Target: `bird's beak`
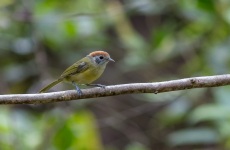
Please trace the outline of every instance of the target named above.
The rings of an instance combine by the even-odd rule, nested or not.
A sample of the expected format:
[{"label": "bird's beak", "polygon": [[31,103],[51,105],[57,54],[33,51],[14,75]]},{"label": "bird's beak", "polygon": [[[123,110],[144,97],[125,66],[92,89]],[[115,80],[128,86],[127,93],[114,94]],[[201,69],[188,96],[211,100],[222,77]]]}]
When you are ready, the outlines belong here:
[{"label": "bird's beak", "polygon": [[110,58],[107,60],[114,62],[116,62],[111,58]]}]

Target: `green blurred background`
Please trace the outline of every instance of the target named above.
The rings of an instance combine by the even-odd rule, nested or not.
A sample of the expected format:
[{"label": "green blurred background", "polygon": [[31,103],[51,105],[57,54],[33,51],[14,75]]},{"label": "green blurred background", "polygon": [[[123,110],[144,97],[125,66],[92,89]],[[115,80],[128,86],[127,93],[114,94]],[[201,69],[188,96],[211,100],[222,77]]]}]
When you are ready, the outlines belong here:
[{"label": "green blurred background", "polygon": [[[222,74],[227,74],[230,69],[230,0],[224,0],[78,0],[60,1],[56,0],[0,0],[0,90],[0,94],[27,93],[36,93],[42,87],[58,77],[64,69],[90,52],[97,50],[106,50],[117,63],[109,63],[103,76],[96,82],[107,85],[140,82],[156,82],[189,77]],[[137,94],[82,100],[41,105],[2,105],[0,111],[0,150],[7,150],[16,149],[21,150],[112,150],[149,150],[153,149],[160,150],[176,150],[207,149],[211,150],[230,149],[230,87],[196,89],[158,94]],[[72,85],[60,84],[50,91],[55,91],[73,89]]]}]

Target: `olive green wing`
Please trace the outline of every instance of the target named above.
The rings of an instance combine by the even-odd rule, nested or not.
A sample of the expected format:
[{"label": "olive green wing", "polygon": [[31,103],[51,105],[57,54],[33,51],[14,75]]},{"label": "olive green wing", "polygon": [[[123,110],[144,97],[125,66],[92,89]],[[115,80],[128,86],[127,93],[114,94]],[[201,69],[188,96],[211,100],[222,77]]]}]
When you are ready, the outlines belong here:
[{"label": "olive green wing", "polygon": [[75,63],[66,69],[62,74],[60,78],[63,78],[73,75],[84,72],[85,71],[89,68],[89,64],[87,62],[83,61],[79,61]]}]

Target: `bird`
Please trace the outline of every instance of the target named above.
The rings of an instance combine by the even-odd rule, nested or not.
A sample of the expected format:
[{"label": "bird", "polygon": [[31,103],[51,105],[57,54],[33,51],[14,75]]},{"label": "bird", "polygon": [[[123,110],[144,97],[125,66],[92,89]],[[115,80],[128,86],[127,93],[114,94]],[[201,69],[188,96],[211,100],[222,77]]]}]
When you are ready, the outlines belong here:
[{"label": "bird", "polygon": [[95,86],[105,88],[105,85],[99,84],[91,84],[100,77],[104,71],[108,62],[115,62],[110,56],[107,52],[98,50],[100,51],[96,51],[92,52],[85,57],[76,62],[65,70],[58,79],[49,84],[40,90],[39,93],[43,93],[47,91],[54,86],[61,82],[67,82],[72,83],[75,87],[78,94],[78,95],[82,95],[83,94],[81,90],[78,86],[78,85]]}]

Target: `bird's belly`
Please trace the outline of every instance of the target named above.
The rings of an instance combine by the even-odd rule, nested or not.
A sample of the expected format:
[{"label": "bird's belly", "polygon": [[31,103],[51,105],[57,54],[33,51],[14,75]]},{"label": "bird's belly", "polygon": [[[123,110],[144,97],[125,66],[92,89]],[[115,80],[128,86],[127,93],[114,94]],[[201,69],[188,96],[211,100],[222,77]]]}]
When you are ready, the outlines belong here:
[{"label": "bird's belly", "polygon": [[72,82],[73,81],[79,84],[89,84],[96,80],[100,77],[103,72],[103,71],[92,70],[88,70],[82,73],[76,74],[68,77],[67,80],[68,81]]}]

